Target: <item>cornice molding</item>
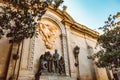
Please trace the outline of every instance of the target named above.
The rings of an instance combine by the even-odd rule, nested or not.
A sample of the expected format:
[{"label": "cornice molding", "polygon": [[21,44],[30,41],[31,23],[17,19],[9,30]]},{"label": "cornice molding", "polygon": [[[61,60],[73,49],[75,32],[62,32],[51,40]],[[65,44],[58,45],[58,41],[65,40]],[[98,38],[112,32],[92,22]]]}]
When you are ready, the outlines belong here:
[{"label": "cornice molding", "polygon": [[78,23],[74,21],[74,19],[66,12],[59,9],[54,9],[54,7],[53,6],[49,6],[47,10],[48,10],[60,16],[60,18],[64,19],[61,21],[65,26],[65,24],[69,26],[71,27],[69,28],[72,28],[83,33],[87,34],[87,35],[92,37],[96,39],[98,38],[99,33],[89,28],[84,25]]},{"label": "cornice molding", "polygon": [[63,20],[62,23],[67,25],[71,25],[70,28],[74,29],[84,34],[92,37],[93,38],[97,39],[99,35],[99,33],[85,26],[75,22],[72,22],[68,20]]}]

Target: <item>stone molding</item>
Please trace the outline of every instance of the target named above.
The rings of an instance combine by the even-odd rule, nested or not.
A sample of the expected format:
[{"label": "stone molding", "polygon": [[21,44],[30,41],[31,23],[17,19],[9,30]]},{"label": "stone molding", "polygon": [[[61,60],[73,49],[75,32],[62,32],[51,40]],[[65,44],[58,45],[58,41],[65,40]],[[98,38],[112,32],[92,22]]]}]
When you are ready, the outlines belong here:
[{"label": "stone molding", "polygon": [[33,71],[34,64],[33,60],[34,62],[34,51],[35,41],[35,37],[33,37],[31,43],[31,47],[30,51],[31,49],[29,56],[29,60],[27,61],[29,61],[28,65],[28,69],[29,71]]},{"label": "stone molding", "polygon": [[[74,28],[76,30],[81,31],[79,32],[85,33],[89,36],[93,37],[94,38],[98,38],[99,33],[98,32],[91,29],[84,25],[80,24],[75,21],[74,20],[68,13],[63,11],[59,9],[55,10],[54,7],[50,6],[49,7],[47,10],[51,12],[56,14],[57,15],[62,19],[63,19],[62,22],[69,23],[67,24],[72,25],[71,28]],[[84,31],[85,31],[86,32],[84,32]]]}]

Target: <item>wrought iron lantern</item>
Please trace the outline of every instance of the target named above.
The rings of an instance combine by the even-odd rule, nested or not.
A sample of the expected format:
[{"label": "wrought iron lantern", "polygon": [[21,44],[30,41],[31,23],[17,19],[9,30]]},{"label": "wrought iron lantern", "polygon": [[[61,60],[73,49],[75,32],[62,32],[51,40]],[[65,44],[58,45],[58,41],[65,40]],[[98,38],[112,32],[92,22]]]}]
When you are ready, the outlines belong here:
[{"label": "wrought iron lantern", "polygon": [[77,46],[76,46],[73,51],[75,59],[75,64],[74,64],[77,68],[78,64],[78,59],[79,49],[81,49]]},{"label": "wrought iron lantern", "polygon": [[76,46],[73,51],[75,58],[78,57],[79,51],[80,48],[77,46]]}]

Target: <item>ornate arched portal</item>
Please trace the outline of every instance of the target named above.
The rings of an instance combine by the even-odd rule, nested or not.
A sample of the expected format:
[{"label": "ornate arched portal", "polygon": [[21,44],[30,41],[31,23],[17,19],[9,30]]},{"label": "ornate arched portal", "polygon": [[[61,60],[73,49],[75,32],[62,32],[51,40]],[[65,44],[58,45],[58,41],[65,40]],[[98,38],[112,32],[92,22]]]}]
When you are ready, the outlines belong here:
[{"label": "ornate arched portal", "polygon": [[[42,40],[44,44],[43,47],[44,45],[44,53],[48,51],[50,51],[50,53],[52,53],[52,56],[54,52],[53,52],[56,48],[57,49],[60,56],[63,56],[65,63],[65,71],[66,75],[69,75],[68,59],[67,44],[66,33],[64,25],[62,24],[60,20],[59,20],[53,16],[49,14],[45,14],[42,18],[40,22],[38,22],[37,29],[38,27],[38,32],[41,36]],[[34,38],[33,41],[35,41]],[[42,51],[42,53],[41,56],[43,53]]]}]

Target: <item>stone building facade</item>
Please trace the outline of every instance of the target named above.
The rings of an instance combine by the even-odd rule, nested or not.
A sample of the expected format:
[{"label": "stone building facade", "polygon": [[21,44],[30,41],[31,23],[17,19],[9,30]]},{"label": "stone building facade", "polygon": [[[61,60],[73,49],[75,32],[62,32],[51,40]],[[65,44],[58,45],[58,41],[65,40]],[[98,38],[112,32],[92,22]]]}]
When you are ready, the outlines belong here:
[{"label": "stone building facade", "polygon": [[[95,49],[96,44],[98,36],[98,32],[95,31],[90,29],[89,28],[74,21],[73,19],[66,11],[58,9],[54,9],[54,7],[50,6],[45,14],[39,22],[36,27],[37,28],[38,36],[31,39],[27,39],[22,43],[21,43],[19,51],[19,58],[17,61],[13,59],[13,55],[16,54],[17,48],[16,44],[14,44],[11,50],[11,46],[6,38],[2,38],[0,41],[0,80],[5,80],[3,79],[9,80],[14,73],[15,78],[16,76],[18,80],[35,80],[36,75],[38,71],[41,71],[40,80],[108,80],[106,76],[106,72],[105,69],[97,69],[93,62],[86,57],[91,55],[97,51],[99,49]],[[42,60],[45,62],[40,61],[42,55],[46,56],[45,55],[46,51],[47,53],[48,51],[53,58],[56,49],[58,54],[59,54],[58,59],[58,64],[57,71],[56,71],[53,59],[51,59],[52,63],[48,64],[48,62],[47,59]],[[63,59],[63,66],[59,70],[60,64],[60,57],[64,58]],[[51,71],[50,73],[48,70],[49,66]],[[8,53],[11,51],[12,49],[12,53]],[[101,79],[100,76],[103,75]],[[80,49],[76,49],[76,47],[78,48]],[[99,71],[103,70],[102,71],[102,72]],[[38,69],[40,68],[41,70]]]}]

